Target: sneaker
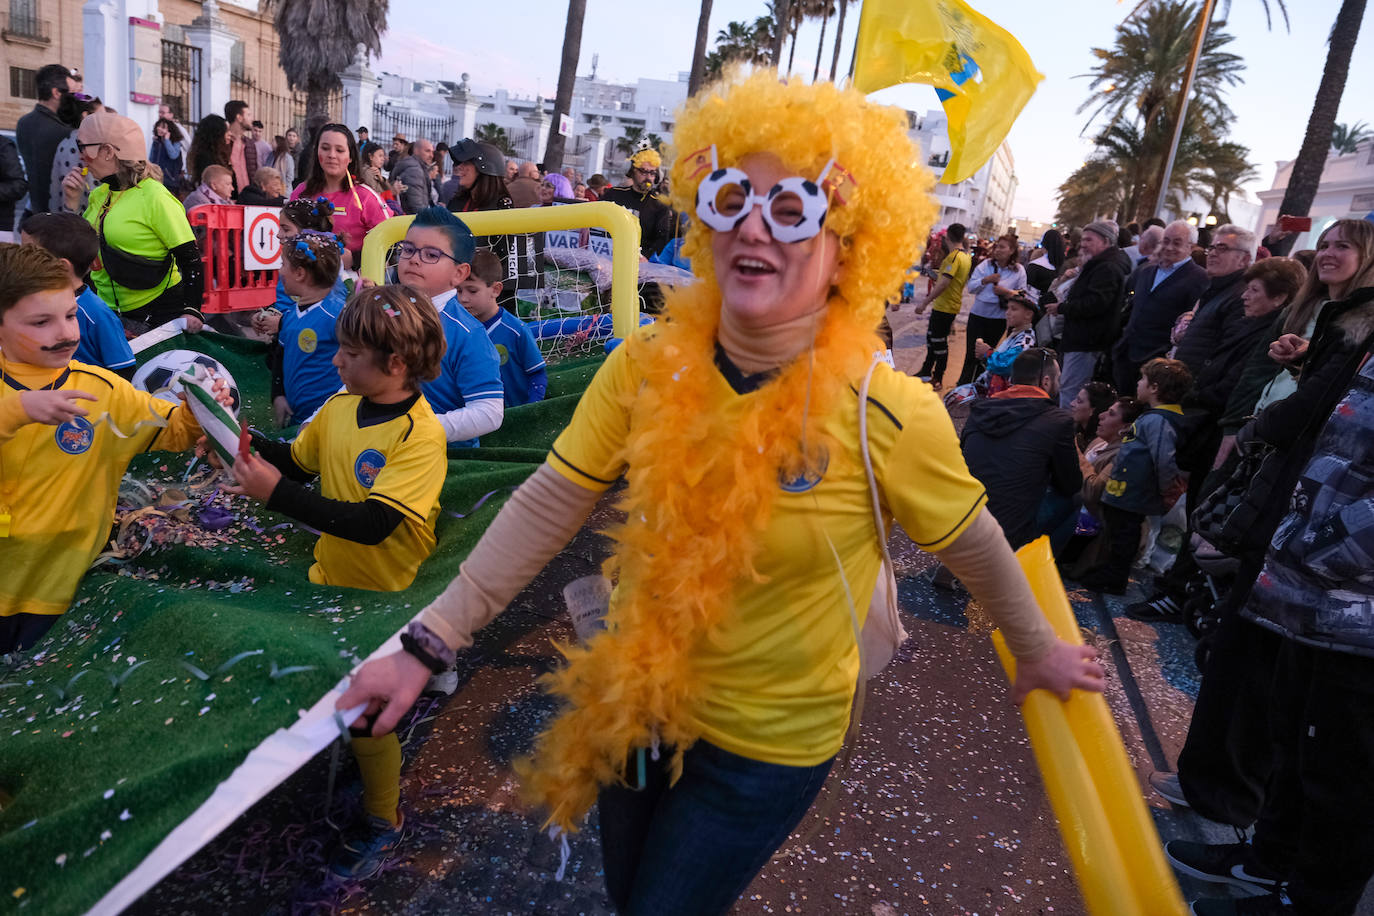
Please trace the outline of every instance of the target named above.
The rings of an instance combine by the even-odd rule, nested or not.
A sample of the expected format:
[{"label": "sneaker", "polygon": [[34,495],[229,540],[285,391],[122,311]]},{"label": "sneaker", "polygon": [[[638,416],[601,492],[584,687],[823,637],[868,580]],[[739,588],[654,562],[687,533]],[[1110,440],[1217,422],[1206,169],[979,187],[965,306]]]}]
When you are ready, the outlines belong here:
[{"label": "sneaker", "polygon": [[1175,806],[1187,808],[1191,807],[1181,788],[1180,781],[1177,773],[1155,771],[1149,777],[1149,783],[1157,794]]},{"label": "sneaker", "polygon": [[405,820],[403,814],[401,824],[394,825],[382,818],[370,816],[344,833],[340,846],[330,861],[329,869],[332,874],[340,878],[365,879],[377,874],[405,837]]},{"label": "sneaker", "polygon": [[456,690],[458,685],[458,676],[456,670],[450,668],[438,674],[432,675],[422,693],[426,695],[437,695],[452,696]]},{"label": "sneaker", "polygon": [[1131,604],[1126,609],[1126,615],[1132,619],[1148,623],[1181,623],[1183,619],[1181,607],[1172,597],[1161,593],[1146,601]]},{"label": "sneaker", "polygon": [[1249,843],[1205,844],[1174,839],[1164,845],[1166,857],[1175,870],[1183,874],[1206,881],[1231,885],[1253,896],[1269,894],[1280,888],[1283,883],[1281,875],[1257,862]]},{"label": "sneaker", "polygon": [[1294,909],[1282,895],[1269,893],[1261,896],[1247,898],[1201,899],[1194,901],[1190,907],[1190,913],[1194,916],[1279,916],[1293,912]]}]

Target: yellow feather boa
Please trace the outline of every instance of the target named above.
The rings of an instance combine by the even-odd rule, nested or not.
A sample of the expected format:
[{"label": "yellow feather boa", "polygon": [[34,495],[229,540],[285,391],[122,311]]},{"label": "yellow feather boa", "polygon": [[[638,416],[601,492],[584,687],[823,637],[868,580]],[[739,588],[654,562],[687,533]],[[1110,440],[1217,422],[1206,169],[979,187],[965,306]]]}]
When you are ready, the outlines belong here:
[{"label": "yellow feather boa", "polygon": [[714,285],[699,283],[670,297],[668,318],[647,335],[626,342],[645,379],[630,403],[631,429],[625,452],[628,487],[622,502],[628,520],[612,534],[619,544],[612,566],[620,575],[609,627],[583,647],[560,645],[568,665],[544,678],[545,686],[568,706],[538,739],[532,759],[517,763],[527,797],[548,809],[550,822],[572,831],[594,801],[599,787],[623,780],[630,752],[658,740],[672,749],[671,779],[680,776],[683,753],[701,736],[695,710],[702,690],[691,665],[693,647],[732,611],[731,594],[747,578],[761,581],[752,564],[779,490],[780,475],[793,476],[803,469],[803,418],[813,418],[806,429],[807,453],[833,445],[814,418],[825,418],[848,386],[861,376],[878,344],[873,327],[835,296],[827,307],[811,353],[803,353],[761,389],[741,396],[748,403],[737,425],[731,425],[720,408],[714,351],[720,304]]}]

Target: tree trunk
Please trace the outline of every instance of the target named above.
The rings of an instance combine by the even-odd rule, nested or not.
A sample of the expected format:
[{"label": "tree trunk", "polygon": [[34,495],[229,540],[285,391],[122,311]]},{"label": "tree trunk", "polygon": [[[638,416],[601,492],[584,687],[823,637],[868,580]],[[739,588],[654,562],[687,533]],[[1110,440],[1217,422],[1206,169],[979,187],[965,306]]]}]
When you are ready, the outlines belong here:
[{"label": "tree trunk", "polygon": [[704,80],[706,51],[709,35],[709,22],[712,8],[713,0],[701,0],[701,7],[697,29],[693,60],[689,78],[688,91],[689,97],[695,95],[700,88]]},{"label": "tree trunk", "polygon": [[790,76],[792,72],[796,48],[797,35],[800,23],[796,23],[791,29],[791,45],[789,51],[788,63],[786,75]]},{"label": "tree trunk", "polygon": [[816,58],[813,70],[813,84],[818,78],[823,52],[824,42],[831,8],[827,6],[823,11],[822,22],[822,29],[818,43]]},{"label": "tree trunk", "polygon": [[839,0],[839,17],[837,23],[837,30],[834,37],[834,47],[829,78],[832,83],[836,80],[841,51],[846,13],[850,0]]},{"label": "tree trunk", "polygon": [[[1280,215],[1307,216],[1316,195],[1330,146],[1335,123],[1366,4],[1364,0],[1343,0],[1330,36],[1327,58],[1302,145],[1293,166],[1279,211]],[[1270,248],[1274,255],[1288,255],[1296,236],[1289,235]]]},{"label": "tree trunk", "polygon": [[553,120],[549,133],[544,160],[546,171],[557,172],[562,169],[566,138],[558,130],[562,116],[569,114],[579,58],[586,4],[586,0],[568,0],[568,10]]},{"label": "tree trunk", "polygon": [[777,69],[781,59],[782,48],[787,31],[786,25],[790,19],[791,2],[800,2],[800,0],[774,0],[774,8],[775,24],[771,54],[771,64]]},{"label": "tree trunk", "polygon": [[305,139],[314,138],[319,128],[330,121],[330,114],[328,108],[329,88],[313,80],[307,84],[306,103]]}]

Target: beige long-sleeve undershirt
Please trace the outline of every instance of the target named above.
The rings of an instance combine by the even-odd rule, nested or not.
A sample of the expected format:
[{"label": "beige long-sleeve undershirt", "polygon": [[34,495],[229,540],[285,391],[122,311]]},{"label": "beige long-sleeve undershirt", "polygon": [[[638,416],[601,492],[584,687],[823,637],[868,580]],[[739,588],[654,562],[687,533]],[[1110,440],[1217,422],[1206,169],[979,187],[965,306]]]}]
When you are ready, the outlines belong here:
[{"label": "beige long-sleeve undershirt", "polygon": [[[493,619],[575,535],[601,495],[569,481],[545,463],[517,490],[462,565],[457,579],[415,618],[456,650],[472,645],[474,633]],[[954,542],[936,555],[960,579],[1001,629],[1014,655],[1021,660],[1035,660],[1048,652],[1056,637],[1035,601],[1025,577],[996,520],[984,509]]]}]

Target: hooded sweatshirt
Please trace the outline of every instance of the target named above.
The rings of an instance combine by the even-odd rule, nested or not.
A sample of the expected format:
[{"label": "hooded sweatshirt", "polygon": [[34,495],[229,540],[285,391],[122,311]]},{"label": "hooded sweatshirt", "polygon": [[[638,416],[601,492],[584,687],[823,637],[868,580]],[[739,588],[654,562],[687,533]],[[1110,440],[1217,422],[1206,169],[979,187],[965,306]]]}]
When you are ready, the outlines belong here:
[{"label": "hooded sweatshirt", "polygon": [[991,397],[975,401],[961,435],[962,452],[971,474],[987,489],[989,510],[1002,527],[1013,550],[1027,543],[1038,534],[1037,510],[1049,487],[1067,498],[1080,492],[1082,477],[1074,439],[1074,423],[1070,412],[1056,406],[1045,391],[1035,386],[1015,385]]}]

